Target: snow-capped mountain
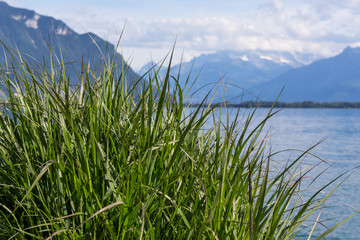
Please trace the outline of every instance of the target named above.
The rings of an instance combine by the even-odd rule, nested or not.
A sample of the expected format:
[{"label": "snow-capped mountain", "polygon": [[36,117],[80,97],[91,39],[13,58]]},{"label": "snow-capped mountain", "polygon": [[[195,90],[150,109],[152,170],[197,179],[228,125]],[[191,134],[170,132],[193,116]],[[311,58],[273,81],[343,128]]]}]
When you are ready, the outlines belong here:
[{"label": "snow-capped mountain", "polygon": [[252,89],[255,93],[268,100],[274,100],[284,85],[286,87],[278,100],[287,102],[302,101],[335,102],[360,102],[360,48],[354,48],[348,47],[339,54],[333,57],[316,61],[309,65],[294,69],[287,72],[266,83],[258,85]]},{"label": "snow-capped mountain", "polygon": [[[203,54],[189,61],[177,65],[172,68],[173,74],[178,73],[180,66],[183,84],[189,74],[191,75],[190,79],[197,79],[189,94],[193,94],[191,98],[196,101],[202,98],[210,91],[217,91],[215,99],[219,101],[235,99],[244,99],[245,96],[251,99],[255,97],[249,90],[257,85],[265,83],[277,77],[291,69],[302,66],[318,58],[318,56],[310,54],[270,51],[263,51],[258,50],[254,51],[221,51],[209,54]],[[154,65],[153,63],[148,63],[140,70],[140,74],[144,74],[148,69]],[[159,72],[164,73],[164,68]]]},{"label": "snow-capped mountain", "polygon": [[[61,54],[65,63],[73,62],[72,66],[69,66],[69,72],[73,72],[73,76],[70,80],[75,81],[77,80],[75,75],[80,73],[82,57],[86,64],[90,63],[91,68],[95,69],[100,66],[100,62],[103,56],[111,58],[115,49],[113,45],[92,33],[79,34],[74,31],[63,22],[48,16],[43,16],[35,12],[30,10],[12,7],[0,0],[0,41],[9,49],[14,50],[18,50],[22,53],[24,58],[28,58],[31,61],[37,61],[42,64],[44,58],[48,63],[50,55],[50,47],[55,55],[60,59]],[[129,79],[136,79],[137,75],[129,68],[127,75]],[[4,50],[0,52],[0,64],[4,67],[5,61]],[[121,54],[116,54],[116,61],[123,62]],[[0,45],[1,49],[3,49],[2,43]]]}]

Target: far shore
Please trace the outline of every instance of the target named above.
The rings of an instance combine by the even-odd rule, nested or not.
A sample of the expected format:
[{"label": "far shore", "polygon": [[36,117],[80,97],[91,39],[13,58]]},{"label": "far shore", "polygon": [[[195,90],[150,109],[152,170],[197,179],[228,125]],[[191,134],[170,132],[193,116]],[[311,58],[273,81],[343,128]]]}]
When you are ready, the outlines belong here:
[{"label": "far shore", "polygon": [[[295,102],[290,103],[286,102],[273,102],[269,101],[265,102],[247,101],[239,103],[222,103],[212,104],[212,106],[218,107],[226,105],[227,107],[234,108],[240,108],[238,107],[247,108],[272,108],[270,107],[279,108],[321,108],[344,109],[360,109],[360,102],[315,102],[311,101]],[[188,104],[192,107],[197,107],[201,104]]]}]

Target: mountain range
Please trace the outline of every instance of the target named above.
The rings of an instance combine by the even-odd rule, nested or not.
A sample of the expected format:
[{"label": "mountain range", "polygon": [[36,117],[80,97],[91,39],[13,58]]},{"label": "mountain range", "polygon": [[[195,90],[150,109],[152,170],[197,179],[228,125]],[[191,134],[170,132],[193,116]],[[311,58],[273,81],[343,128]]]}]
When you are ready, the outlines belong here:
[{"label": "mountain range", "polygon": [[[304,101],[327,102],[360,102],[360,48],[347,47],[344,51],[333,57],[320,59],[318,55],[296,53],[269,51],[221,51],[196,57],[190,61],[174,66],[172,72],[177,73],[181,67],[182,84],[189,73],[198,80],[195,85],[190,91],[192,101],[197,102],[209,92],[215,93],[214,101],[228,101],[232,103],[237,103],[242,101],[257,100],[274,101],[284,87],[284,90],[280,96],[279,101],[288,102]],[[149,63],[140,70],[141,74],[155,64]]]},{"label": "mountain range", "polygon": [[[270,51],[265,51],[256,50],[252,51],[220,51],[209,54],[203,54],[187,62],[176,65],[172,68],[172,72],[176,73],[180,70],[182,76],[181,81],[183,87],[185,80],[190,73],[190,79],[196,79],[196,84],[190,90],[191,99],[196,102],[202,99],[210,91],[218,91],[215,95],[215,101],[222,101],[225,96],[227,100],[235,101],[253,99],[255,95],[250,91],[254,87],[268,82],[286,72],[297,67],[301,67],[319,57],[311,54]],[[151,62],[140,69],[139,74],[143,74],[155,64]],[[159,71],[163,74],[167,71],[163,68]]]},{"label": "mountain range", "polygon": [[257,91],[258,95],[262,91],[261,96],[270,99],[274,99],[284,85],[285,88],[279,99],[280,101],[293,102],[306,100],[320,102],[360,102],[360,48],[354,48],[348,47],[339,54],[333,57],[319,60],[305,66],[287,71],[287,72],[266,83],[253,87],[253,91]]},{"label": "mountain range", "polygon": [[[92,70],[99,68],[104,58],[111,59],[114,55],[115,49],[114,45],[104,40],[95,34],[91,33],[78,34],[63,22],[48,16],[43,16],[35,12],[30,10],[12,7],[0,0],[0,39],[5,46],[9,49],[21,52],[23,57],[30,61],[34,61],[43,64],[43,61],[49,63],[51,49],[55,59],[62,56],[68,67],[67,72],[71,75],[70,82],[76,82],[78,77],[75,75],[80,73],[82,59]],[[129,67],[127,74],[128,79],[132,81],[138,78],[137,74]],[[6,60],[4,50],[0,55],[0,63],[3,67]],[[117,53],[115,57],[118,64],[125,64],[121,55]],[[0,43],[0,48],[4,47]]]}]

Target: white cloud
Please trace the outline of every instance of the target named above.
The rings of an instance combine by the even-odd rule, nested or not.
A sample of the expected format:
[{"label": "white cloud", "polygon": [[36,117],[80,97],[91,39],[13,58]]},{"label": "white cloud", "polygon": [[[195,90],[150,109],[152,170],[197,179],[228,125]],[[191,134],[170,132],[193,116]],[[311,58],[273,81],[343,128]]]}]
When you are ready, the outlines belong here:
[{"label": "white cloud", "polygon": [[[123,44],[129,46],[167,47],[172,46],[177,36],[177,46],[191,49],[212,51],[223,49],[232,49],[239,50],[248,48],[255,49],[272,49],[296,51],[309,49],[309,46],[319,46],[319,51],[330,46],[325,44],[332,43],[331,46],[346,43],[350,44],[355,41],[357,36],[349,29],[355,26],[360,26],[360,20],[353,19],[352,26],[344,27],[338,23],[338,18],[346,20],[346,16],[342,16],[335,14],[333,18],[325,21],[320,20],[315,16],[311,18],[311,12],[306,14],[302,13],[295,13],[277,18],[275,18],[268,14],[263,15],[263,18],[256,18],[250,19],[247,15],[239,19],[219,17],[205,18],[194,18],[158,19],[151,22],[141,22],[134,20],[129,20],[125,33]],[[328,25],[338,26],[338,29],[333,28]]]},{"label": "white cloud", "polygon": [[325,18],[315,14],[313,9],[303,9],[284,13],[278,16],[273,16],[273,13],[267,13],[255,15],[248,14],[236,17],[180,18],[168,19],[164,18],[151,21],[144,21],[132,19],[128,20],[122,43],[124,47],[141,47],[170,49],[173,45],[176,38],[176,47],[181,49],[190,50],[194,52],[206,52],[220,50],[237,50],[256,49],[314,53],[327,57],[341,52],[347,45],[352,46],[359,45],[360,39],[360,17],[349,14],[349,10],[345,9],[334,12],[331,17]]}]

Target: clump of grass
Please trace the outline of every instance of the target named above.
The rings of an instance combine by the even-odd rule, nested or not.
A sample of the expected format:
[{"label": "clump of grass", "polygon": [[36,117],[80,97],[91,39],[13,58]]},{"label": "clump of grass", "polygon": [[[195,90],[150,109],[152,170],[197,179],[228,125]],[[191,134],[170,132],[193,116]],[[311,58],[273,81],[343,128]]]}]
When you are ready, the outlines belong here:
[{"label": "clump of grass", "polygon": [[[2,68],[0,74],[6,96],[3,100],[0,121],[0,238],[33,239],[290,239],[306,233],[310,238],[316,222],[306,228],[306,221],[321,208],[332,190],[326,195],[319,194],[335,180],[304,199],[300,185],[305,176],[311,172],[311,168],[299,171],[300,162],[307,151],[277,172],[270,173],[271,156],[266,149],[266,140],[259,137],[267,120],[273,115],[271,109],[263,121],[254,128],[250,127],[255,111],[250,113],[240,124],[240,110],[233,121],[221,122],[213,113],[226,114],[226,108],[214,109],[209,98],[190,111],[185,104],[185,94],[176,77],[170,75],[170,62],[167,74],[161,78],[155,68],[142,77],[147,83],[139,82],[127,87],[126,70],[112,62],[106,64],[101,72],[93,72],[84,65],[77,86],[70,86],[63,62],[56,71],[52,62],[49,72],[43,67],[32,67],[20,57],[20,61]],[[320,234],[319,238],[324,237],[339,225],[335,226]],[[212,128],[205,128],[205,122],[213,121]]]}]

